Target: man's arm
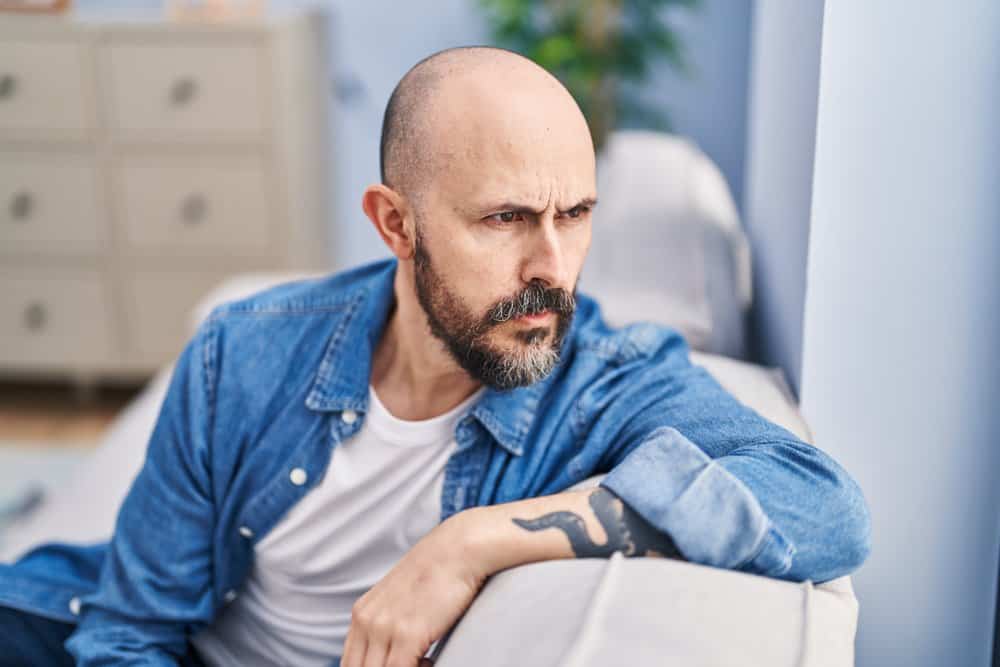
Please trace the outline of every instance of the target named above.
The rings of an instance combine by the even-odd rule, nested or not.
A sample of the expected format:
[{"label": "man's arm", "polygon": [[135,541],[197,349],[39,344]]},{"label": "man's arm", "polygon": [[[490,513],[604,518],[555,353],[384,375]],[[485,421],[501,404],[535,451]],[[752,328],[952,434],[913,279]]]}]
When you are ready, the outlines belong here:
[{"label": "man's arm", "polygon": [[659,531],[606,488],[596,487],[496,505],[472,508],[457,515],[462,521],[472,561],[482,567],[481,576],[488,576],[505,569],[527,563],[557,559],[580,558],[606,558],[618,550],[628,557],[662,557],[684,560],[669,536]]}]

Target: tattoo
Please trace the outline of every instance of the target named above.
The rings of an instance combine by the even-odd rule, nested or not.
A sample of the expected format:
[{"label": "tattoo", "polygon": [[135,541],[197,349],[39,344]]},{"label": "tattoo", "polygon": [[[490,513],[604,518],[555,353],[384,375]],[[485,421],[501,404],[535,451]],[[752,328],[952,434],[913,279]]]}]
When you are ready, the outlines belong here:
[{"label": "tattoo", "polygon": [[526,530],[533,531],[557,528],[563,531],[569,539],[572,550],[577,558],[592,557],[606,558],[616,551],[620,551],[627,557],[645,556],[670,558],[685,560],[676,547],[671,537],[655,528],[605,487],[598,487],[587,497],[590,505],[607,535],[606,544],[596,544],[587,532],[584,520],[576,513],[569,511],[560,511],[549,513],[535,519],[512,518],[513,523]]}]

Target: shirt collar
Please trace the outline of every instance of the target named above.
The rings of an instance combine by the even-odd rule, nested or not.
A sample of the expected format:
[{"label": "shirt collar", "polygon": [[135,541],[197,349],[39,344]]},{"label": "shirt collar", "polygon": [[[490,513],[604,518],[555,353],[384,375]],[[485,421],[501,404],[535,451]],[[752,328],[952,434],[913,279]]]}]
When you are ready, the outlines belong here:
[{"label": "shirt collar", "polygon": [[[337,322],[316,372],[314,381],[305,401],[307,408],[318,411],[367,411],[368,394],[372,357],[394,304],[394,279],[397,263],[393,258],[373,266],[374,273],[361,279],[360,284],[347,293],[342,318]],[[525,387],[504,391],[488,388],[470,412],[501,446],[515,456],[521,456],[546,386],[552,381],[553,374],[543,380]]]}]

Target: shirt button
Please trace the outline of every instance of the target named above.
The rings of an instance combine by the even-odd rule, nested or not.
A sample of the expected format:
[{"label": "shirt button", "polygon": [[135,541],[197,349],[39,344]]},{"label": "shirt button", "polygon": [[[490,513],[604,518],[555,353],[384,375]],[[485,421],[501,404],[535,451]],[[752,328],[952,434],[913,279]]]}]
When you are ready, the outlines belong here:
[{"label": "shirt button", "polygon": [[245,526],[241,526],[239,529],[239,534],[245,538],[253,538],[253,531],[249,527]]},{"label": "shirt button", "polygon": [[305,470],[301,468],[296,468],[291,471],[290,475],[290,479],[291,483],[297,486],[301,486],[306,483],[307,479],[307,474]]},{"label": "shirt button", "polygon": [[69,608],[72,614],[76,616],[80,614],[81,603],[79,597],[73,597],[69,602]]},{"label": "shirt button", "polygon": [[341,417],[342,421],[347,424],[352,424],[356,422],[358,417],[357,413],[354,410],[348,409],[342,412]]},{"label": "shirt button", "polygon": [[237,592],[234,590],[230,590],[225,593],[224,599],[226,603],[230,603],[235,600],[237,596]]}]

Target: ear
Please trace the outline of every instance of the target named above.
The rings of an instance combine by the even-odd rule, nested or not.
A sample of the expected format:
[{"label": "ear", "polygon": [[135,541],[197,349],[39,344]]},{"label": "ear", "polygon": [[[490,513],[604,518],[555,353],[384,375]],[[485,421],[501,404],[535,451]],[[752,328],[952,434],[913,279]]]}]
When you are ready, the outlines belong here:
[{"label": "ear", "polygon": [[401,260],[411,259],[414,253],[414,242],[412,221],[408,222],[409,208],[405,197],[384,184],[373,184],[366,189],[362,198],[362,208],[380,236],[395,256]]}]

